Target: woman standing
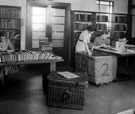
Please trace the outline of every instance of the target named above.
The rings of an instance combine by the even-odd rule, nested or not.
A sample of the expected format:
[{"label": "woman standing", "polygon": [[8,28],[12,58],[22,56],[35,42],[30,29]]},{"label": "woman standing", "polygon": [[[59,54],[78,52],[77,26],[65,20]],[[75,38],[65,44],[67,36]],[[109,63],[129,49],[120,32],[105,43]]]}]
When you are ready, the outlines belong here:
[{"label": "woman standing", "polygon": [[90,52],[88,44],[90,43],[91,36],[94,31],[94,27],[91,25],[89,25],[86,30],[82,31],[82,33],[80,35],[76,45],[76,52],[84,52],[88,54],[89,55],[91,55],[91,52]]}]

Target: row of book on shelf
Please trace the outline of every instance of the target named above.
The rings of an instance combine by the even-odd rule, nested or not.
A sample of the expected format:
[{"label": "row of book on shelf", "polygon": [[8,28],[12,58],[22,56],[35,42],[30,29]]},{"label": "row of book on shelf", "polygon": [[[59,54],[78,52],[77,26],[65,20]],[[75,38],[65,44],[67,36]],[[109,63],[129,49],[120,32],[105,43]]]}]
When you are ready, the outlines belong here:
[{"label": "row of book on shelf", "polygon": [[0,19],[0,28],[19,28],[21,23],[20,22],[19,20],[15,20],[5,19],[7,20],[3,19]]},{"label": "row of book on shelf", "polygon": [[[125,38],[127,34],[126,32],[119,32],[111,31],[110,33],[110,37],[113,38]],[[78,39],[81,33],[82,32],[75,32],[74,35],[74,39]]]},{"label": "row of book on shelf", "polygon": [[114,32],[116,31],[110,33],[111,38],[123,38],[127,37],[127,33],[125,32]]},{"label": "row of book on shelf", "polygon": [[75,14],[74,19],[76,21],[93,21],[94,16],[89,14]]},{"label": "row of book on shelf", "polygon": [[[127,30],[127,26],[124,24],[117,24],[113,26],[112,27],[113,30],[122,31],[126,31]],[[74,25],[74,29],[77,30],[82,30],[86,29],[89,24],[79,23],[75,23]],[[99,30],[106,30],[107,28],[107,24],[98,24],[100,23],[96,24],[96,29]]]},{"label": "row of book on shelf", "polygon": [[20,34],[19,32],[21,31],[5,31],[6,35],[6,37],[10,39],[15,38],[13,39],[18,38],[19,39],[21,35]]},{"label": "row of book on shelf", "polygon": [[125,16],[116,16],[115,18],[115,22],[122,23],[127,23],[127,17]]},{"label": "row of book on shelf", "polygon": [[[91,14],[75,14],[74,19],[76,21],[87,21],[91,22],[95,20],[99,22],[108,22],[108,16],[106,15],[97,15],[95,18],[93,14],[89,15]],[[114,20],[115,18],[115,22],[120,23],[127,23],[128,19],[127,20],[127,16],[115,16]]]},{"label": "row of book on shelf", "polygon": [[74,25],[74,29],[77,30],[83,30],[87,28],[88,24],[79,23],[75,23]]},{"label": "row of book on shelf", "polygon": [[126,25],[122,25],[119,24],[115,25],[115,30],[124,31],[128,30],[127,29]]},{"label": "row of book on shelf", "polygon": [[[74,25],[74,29],[77,30],[82,30],[86,29],[88,25],[91,25],[89,24],[79,23],[75,23]],[[107,24],[96,24],[95,26],[97,30],[106,30],[107,28]],[[120,28],[120,27],[119,26],[119,28]]]},{"label": "row of book on shelf", "polygon": [[32,61],[47,60],[58,60],[63,58],[59,56],[58,56],[53,53],[46,51],[39,51],[41,50],[37,51],[23,50],[19,51],[9,52],[1,52],[0,55],[0,61],[1,63],[8,62],[19,62],[28,61]]},{"label": "row of book on shelf", "polygon": [[15,8],[0,8],[0,17],[3,18],[20,18],[21,17],[21,13],[20,10],[19,10]]},{"label": "row of book on shelf", "polygon": [[96,20],[99,22],[108,22],[108,16],[103,15],[101,16],[102,15],[97,15]]}]

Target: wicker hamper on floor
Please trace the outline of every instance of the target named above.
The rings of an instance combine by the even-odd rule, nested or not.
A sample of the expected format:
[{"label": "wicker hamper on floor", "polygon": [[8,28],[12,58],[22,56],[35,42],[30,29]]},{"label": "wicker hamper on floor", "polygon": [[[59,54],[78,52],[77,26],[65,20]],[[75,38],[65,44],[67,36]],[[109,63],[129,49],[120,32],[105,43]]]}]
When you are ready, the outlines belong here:
[{"label": "wicker hamper on floor", "polygon": [[78,52],[76,54],[75,58],[78,58],[81,60],[79,62],[78,59],[75,60],[76,66],[76,71],[79,72],[84,72],[80,69],[85,69],[83,68],[81,67],[84,67],[81,63],[82,63],[81,61],[82,59],[80,58],[86,58],[85,61],[86,65],[85,63],[85,68],[87,68],[87,70],[86,71],[89,76],[89,81],[95,83],[97,85],[111,82],[116,79],[116,74],[117,64],[117,60],[115,56],[111,56],[111,55],[105,53],[99,52],[94,51],[92,55],[93,56],[90,56],[84,53]]},{"label": "wicker hamper on floor", "polygon": [[88,77],[85,76],[81,74],[82,75],[78,74],[79,78],[68,79],[63,77],[64,76],[59,75],[57,72],[53,72],[47,77],[48,81],[48,86],[47,101],[47,105],[61,107],[68,108],[83,109],[84,103],[84,96],[85,90],[84,92],[86,85],[88,85]]}]

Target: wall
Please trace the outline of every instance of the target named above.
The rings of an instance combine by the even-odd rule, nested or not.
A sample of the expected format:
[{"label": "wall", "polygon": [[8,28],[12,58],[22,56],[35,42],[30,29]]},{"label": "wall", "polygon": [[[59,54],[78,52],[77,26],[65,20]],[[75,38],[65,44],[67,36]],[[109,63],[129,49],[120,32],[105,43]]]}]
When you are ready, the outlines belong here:
[{"label": "wall", "polygon": [[[95,8],[96,4],[96,0],[85,0],[85,3],[84,0],[64,0],[64,3],[71,3],[71,10],[76,10],[89,11],[96,11],[96,6]],[[52,0],[55,2],[63,2],[63,0]]]},{"label": "wall", "polygon": [[22,0],[0,0],[0,5],[8,5],[17,6],[21,6]]},{"label": "wall", "polygon": [[[26,4],[27,0],[6,0],[6,3],[5,0],[0,0],[0,5],[5,5],[20,6],[22,7],[22,19],[21,34],[21,49],[25,49],[25,39],[26,35],[25,37],[26,31]],[[51,1],[58,2],[71,3],[71,10],[75,10],[90,11],[96,11],[96,0],[53,0]],[[117,13],[127,13],[128,0],[114,0],[114,12]],[[46,1],[48,0],[43,0]]]},{"label": "wall", "polygon": [[114,13],[126,13],[127,15],[128,11],[128,0],[114,0]]}]

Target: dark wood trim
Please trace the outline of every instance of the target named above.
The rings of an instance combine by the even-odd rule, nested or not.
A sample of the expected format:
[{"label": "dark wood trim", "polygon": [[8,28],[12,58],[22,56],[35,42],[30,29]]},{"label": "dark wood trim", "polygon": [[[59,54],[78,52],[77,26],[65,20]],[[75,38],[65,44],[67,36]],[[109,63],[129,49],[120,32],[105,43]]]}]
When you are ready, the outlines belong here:
[{"label": "dark wood trim", "polygon": [[[65,23],[66,21],[65,25],[66,24],[65,29],[66,33],[65,31],[65,38],[64,42],[65,48],[65,57],[67,60],[67,64],[69,64],[71,60],[71,5],[67,5],[66,12],[67,12],[65,16]],[[68,57],[66,53],[68,52],[68,54],[69,52]],[[67,57],[66,58],[66,56],[67,56]]]},{"label": "dark wood trim", "polygon": [[132,10],[133,0],[128,0],[128,33],[127,34],[129,40],[132,36]]}]

